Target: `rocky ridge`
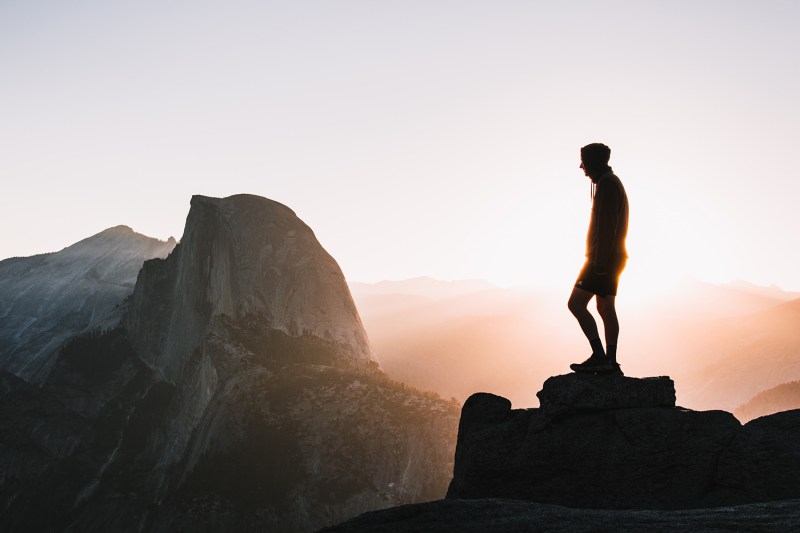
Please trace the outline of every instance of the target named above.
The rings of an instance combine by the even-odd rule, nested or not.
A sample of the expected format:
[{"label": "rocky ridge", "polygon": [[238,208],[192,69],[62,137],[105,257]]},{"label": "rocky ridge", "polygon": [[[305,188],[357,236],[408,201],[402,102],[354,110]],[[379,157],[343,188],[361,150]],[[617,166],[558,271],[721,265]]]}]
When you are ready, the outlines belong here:
[{"label": "rocky ridge", "polygon": [[97,328],[110,328],[116,325],[122,317],[121,302],[133,291],[137,276],[145,260],[166,257],[177,244],[174,238],[162,241],[139,234],[126,226],[116,226],[80,241],[58,252],[27,257],[12,258],[0,261],[0,370],[9,372],[29,381],[42,382],[50,370],[60,346],[70,337]]},{"label": "rocky ridge", "polygon": [[800,381],[791,381],[761,392],[742,405],[733,410],[735,415],[739,420],[746,422],[759,417],[782,411],[800,408]]},{"label": "rocky ridge", "polygon": [[0,528],[4,531],[165,531],[210,529],[216,531],[311,531],[372,509],[432,499],[444,493],[452,469],[458,406],[389,380],[379,368],[338,265],[317,242],[310,229],[286,207],[261,197],[241,195],[220,199],[194,196],[183,239],[167,258],[145,262],[120,327],[75,337],[66,343],[40,386],[0,373],[0,473]]}]

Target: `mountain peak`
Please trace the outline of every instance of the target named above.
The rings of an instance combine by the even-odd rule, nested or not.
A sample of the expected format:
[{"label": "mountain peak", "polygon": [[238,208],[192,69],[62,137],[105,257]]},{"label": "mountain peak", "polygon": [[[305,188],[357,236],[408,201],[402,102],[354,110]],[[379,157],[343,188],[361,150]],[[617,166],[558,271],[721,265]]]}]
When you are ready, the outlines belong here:
[{"label": "mountain peak", "polygon": [[341,270],[335,260],[323,249],[310,228],[283,204],[256,195],[241,194],[223,198],[193,195],[181,242],[167,260],[145,262],[134,292],[128,326],[138,352],[153,365],[162,368],[166,375],[175,378],[195,351],[203,349],[205,336],[224,321],[247,325],[259,335],[282,335],[292,339],[314,339],[326,345],[339,359],[356,363],[376,362],[364,329]]},{"label": "mountain peak", "polygon": [[107,228],[92,236],[93,237],[104,235],[120,235],[118,234],[126,235],[130,235],[135,233],[133,229],[126,225],[119,225]]},{"label": "mountain peak", "polygon": [[283,210],[296,217],[295,212],[287,206],[279,202],[260,196],[251,194],[241,193],[221,198],[202,195],[192,195],[190,202],[190,206],[200,205],[204,204],[218,206],[223,205],[236,206],[240,208],[246,208]]},{"label": "mountain peak", "polygon": [[153,256],[164,257],[170,252],[176,243],[173,237],[165,241],[137,232],[127,225],[117,225],[103,230],[66,247],[62,251],[68,254],[75,253],[83,253],[88,250],[93,254],[97,248],[106,248],[110,249],[119,248],[127,250],[133,247],[139,247],[163,249],[164,254],[160,251],[153,254]]}]

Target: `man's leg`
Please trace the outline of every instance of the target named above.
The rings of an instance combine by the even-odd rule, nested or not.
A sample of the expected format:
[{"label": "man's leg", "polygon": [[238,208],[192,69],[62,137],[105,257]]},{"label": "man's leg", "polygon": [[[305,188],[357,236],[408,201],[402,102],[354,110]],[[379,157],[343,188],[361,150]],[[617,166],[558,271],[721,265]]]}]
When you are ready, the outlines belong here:
[{"label": "man's leg", "polygon": [[603,321],[604,326],[607,351],[608,356],[612,362],[616,363],[616,351],[619,332],[619,324],[615,306],[615,296],[612,295],[603,297],[597,296],[597,309]]},{"label": "man's leg", "polygon": [[578,287],[574,287],[568,302],[568,308],[576,318],[582,330],[592,346],[593,356],[604,356],[605,354],[600,339],[596,322],[591,314],[588,310],[588,304],[594,294]]}]

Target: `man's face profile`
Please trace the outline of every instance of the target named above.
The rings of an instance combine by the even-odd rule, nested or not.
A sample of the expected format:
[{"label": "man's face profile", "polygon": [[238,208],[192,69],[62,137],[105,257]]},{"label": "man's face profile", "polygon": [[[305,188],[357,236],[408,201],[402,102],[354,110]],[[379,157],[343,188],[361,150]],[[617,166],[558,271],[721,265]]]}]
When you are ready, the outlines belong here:
[{"label": "man's face profile", "polygon": [[583,161],[583,158],[581,158],[581,163],[579,167],[580,168],[583,170],[585,176],[589,177],[589,175],[588,171],[587,171]]}]

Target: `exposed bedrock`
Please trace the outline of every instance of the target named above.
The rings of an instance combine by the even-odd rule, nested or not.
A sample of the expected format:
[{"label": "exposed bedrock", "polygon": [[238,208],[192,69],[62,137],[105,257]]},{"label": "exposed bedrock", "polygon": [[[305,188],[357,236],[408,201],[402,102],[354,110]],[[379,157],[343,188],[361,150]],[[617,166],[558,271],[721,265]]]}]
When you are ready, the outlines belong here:
[{"label": "exposed bedrock", "polygon": [[214,317],[224,316],[231,320],[255,319],[264,332],[277,331],[291,337],[314,336],[337,348],[339,358],[357,363],[378,362],[373,355],[364,329],[341,270],[336,262],[318,242],[312,230],[287,207],[275,201],[253,195],[241,194],[223,199],[193,195],[183,237],[168,259],[156,259],[145,262],[138,278],[126,324],[132,342],[139,356],[162,373],[170,381],[178,381],[196,350],[202,352],[205,336]]},{"label": "exposed bedrock", "polygon": [[[152,459],[158,465],[174,465],[180,460],[211,402],[226,383],[264,361],[283,364],[327,364],[360,367],[378,366],[341,269],[317,240],[312,230],[285,205],[254,195],[242,194],[221,198],[193,195],[182,239],[168,258],[146,261],[139,274],[124,324],[135,352],[163,381],[177,385],[173,399],[167,406],[166,420]],[[163,483],[153,476],[154,492],[164,490]]]}]

